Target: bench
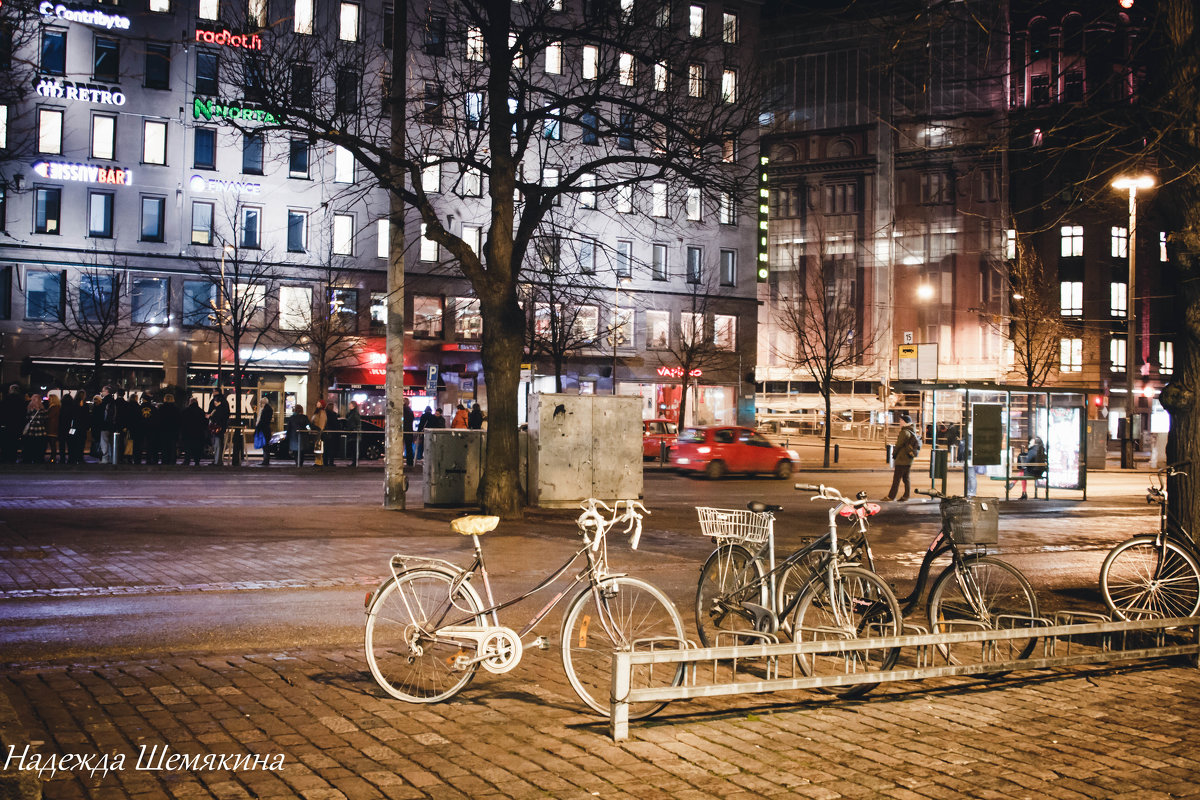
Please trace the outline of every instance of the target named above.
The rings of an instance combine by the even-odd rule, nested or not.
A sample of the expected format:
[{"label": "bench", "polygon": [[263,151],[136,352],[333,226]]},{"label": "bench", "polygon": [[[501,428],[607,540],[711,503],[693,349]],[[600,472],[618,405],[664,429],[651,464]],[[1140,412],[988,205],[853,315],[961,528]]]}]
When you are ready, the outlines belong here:
[{"label": "bench", "polygon": [[1044,470],[1042,475],[1036,479],[1031,476],[1026,476],[1023,472],[1019,471],[1014,474],[1009,474],[1001,476],[989,476],[992,481],[1006,481],[1006,500],[1010,491],[1007,486],[1008,483],[1013,483],[1025,480],[1032,484],[1033,490],[1033,498],[1038,500],[1038,487],[1041,486],[1045,491],[1043,499],[1048,499],[1048,463],[1030,463],[1022,466],[1039,467]]}]

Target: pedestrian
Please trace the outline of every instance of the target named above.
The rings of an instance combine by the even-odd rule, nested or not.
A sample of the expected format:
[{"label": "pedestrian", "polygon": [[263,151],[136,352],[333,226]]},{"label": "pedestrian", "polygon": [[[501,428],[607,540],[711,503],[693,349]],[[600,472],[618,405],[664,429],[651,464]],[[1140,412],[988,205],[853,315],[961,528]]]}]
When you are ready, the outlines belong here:
[{"label": "pedestrian", "polygon": [[455,414],[451,421],[450,426],[453,429],[468,429],[468,413],[465,407],[460,402],[456,408]]},{"label": "pedestrian", "polygon": [[73,428],[70,432],[71,436],[69,447],[69,461],[73,464],[83,464],[84,455],[91,426],[91,413],[86,392],[81,389],[75,393],[76,414]]},{"label": "pedestrian", "polygon": [[112,385],[104,385],[99,396],[100,421],[99,426],[99,436],[101,459],[103,463],[117,463],[120,443],[118,432],[118,413],[117,398]]},{"label": "pedestrian", "polygon": [[20,443],[26,421],[27,400],[20,385],[13,383],[0,404],[0,460],[6,463],[17,463]]},{"label": "pedestrian", "polygon": [[478,430],[482,429],[484,420],[484,415],[478,402],[475,402],[470,409],[468,416],[468,428],[474,430]]},{"label": "pedestrian", "polygon": [[415,438],[413,433],[415,421],[415,415],[408,398],[404,398],[403,405],[403,431],[404,453],[406,467],[410,468],[414,465],[415,451]]},{"label": "pedestrian", "polygon": [[51,452],[57,463],[64,464],[72,463],[71,454],[75,429],[76,419],[79,413],[79,406],[75,396],[68,392],[64,392],[59,402],[59,409],[57,439],[57,452]]},{"label": "pedestrian", "polygon": [[195,396],[190,396],[187,405],[181,415],[181,433],[184,455],[184,465],[200,466],[200,461],[204,454],[209,433],[207,417]]},{"label": "pedestrian", "polygon": [[157,409],[156,420],[156,432],[157,440],[154,446],[157,460],[162,464],[174,466],[176,462],[177,450],[182,424],[182,413],[176,404],[172,393],[168,392],[163,395],[163,401]]},{"label": "pedestrian", "polygon": [[322,438],[324,455],[323,456],[323,465],[327,467],[335,466],[334,457],[336,453],[338,443],[341,437],[338,432],[342,427],[338,412],[338,406],[334,403],[330,403],[326,405],[326,419]]},{"label": "pedestrian", "polygon": [[50,463],[56,463],[59,446],[59,429],[61,418],[61,401],[58,395],[50,394],[46,399],[46,404],[44,414],[44,420]]},{"label": "pedestrian", "polygon": [[133,442],[132,461],[136,464],[144,463],[149,464],[157,463],[154,444],[157,440],[156,410],[149,392],[142,392],[136,410],[134,426],[131,432]]},{"label": "pedestrian", "polygon": [[360,410],[356,401],[350,401],[346,415],[343,421],[343,429],[350,432],[347,444],[349,451],[348,455],[353,466],[357,466],[359,458],[360,442],[362,426],[362,419]]},{"label": "pedestrian", "polygon": [[256,446],[261,446],[262,460],[262,466],[269,466],[270,460],[271,437],[273,432],[273,424],[274,410],[268,398],[263,395],[254,428],[254,435]]},{"label": "pedestrian", "polygon": [[89,411],[89,431],[91,439],[90,443],[89,454],[92,458],[102,461],[104,460],[104,447],[103,442],[105,430],[104,423],[105,408],[103,394],[97,394],[92,399]]},{"label": "pedestrian", "polygon": [[310,428],[310,419],[305,415],[303,406],[298,404],[293,407],[293,413],[288,416],[285,422],[285,440],[289,449],[290,457],[295,458],[298,465],[303,466],[304,446],[304,432]]},{"label": "pedestrian", "polygon": [[318,400],[316,408],[313,415],[309,419],[309,429],[315,432],[314,441],[314,467],[318,465],[315,455],[318,450],[321,454],[322,464],[325,457],[325,443],[324,432],[328,423],[328,416],[324,401]]},{"label": "pedestrian", "polygon": [[418,434],[417,443],[417,461],[423,461],[423,456],[425,445],[425,431],[432,426],[431,424],[434,418],[434,415],[431,407],[427,406],[417,423],[417,430]]},{"label": "pedestrian", "polygon": [[[1027,482],[1031,477],[1035,484],[1035,496],[1036,494],[1036,482],[1045,474],[1047,467],[1047,459],[1046,450],[1043,440],[1037,436],[1032,436],[1023,452],[1018,455],[1017,461],[1020,466],[1019,470],[1023,476],[1020,480],[1022,500],[1028,499],[1027,490]],[[1015,483],[1010,481],[1006,488],[1011,489]]]},{"label": "pedestrian", "polygon": [[445,429],[447,426],[446,420],[441,409],[439,408],[435,410],[434,415],[428,426],[430,428],[441,429]]},{"label": "pedestrian", "polygon": [[900,417],[903,424],[898,434],[893,447],[893,458],[894,470],[892,484],[887,496],[883,499],[889,501],[896,499],[897,492],[902,481],[904,489],[903,495],[897,499],[901,503],[909,499],[911,489],[910,484],[910,476],[911,466],[921,447],[921,440],[914,427],[910,415],[906,412],[901,412]]},{"label": "pedestrian", "polygon": [[132,463],[132,456],[133,452],[132,437],[133,433],[140,424],[140,415],[138,407],[132,392],[127,399],[125,390],[118,388],[115,393],[116,415],[121,445],[117,451],[118,459],[123,463]]},{"label": "pedestrian", "polygon": [[26,423],[23,429],[21,443],[22,461],[27,464],[42,463],[46,446],[46,431],[45,418],[42,397],[35,393],[29,400],[26,411]]},{"label": "pedestrian", "polygon": [[209,435],[212,441],[214,466],[223,466],[225,439],[230,415],[228,402],[223,393],[217,392],[212,399],[208,413]]}]

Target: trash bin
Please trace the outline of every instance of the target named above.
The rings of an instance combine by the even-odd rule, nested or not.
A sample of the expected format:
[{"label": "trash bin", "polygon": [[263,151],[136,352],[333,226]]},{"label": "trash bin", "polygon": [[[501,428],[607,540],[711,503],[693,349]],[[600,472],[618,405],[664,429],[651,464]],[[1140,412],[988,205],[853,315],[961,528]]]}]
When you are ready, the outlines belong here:
[{"label": "trash bin", "polygon": [[934,479],[944,479],[947,475],[949,450],[944,448],[937,448],[932,451],[930,461],[930,476]]}]

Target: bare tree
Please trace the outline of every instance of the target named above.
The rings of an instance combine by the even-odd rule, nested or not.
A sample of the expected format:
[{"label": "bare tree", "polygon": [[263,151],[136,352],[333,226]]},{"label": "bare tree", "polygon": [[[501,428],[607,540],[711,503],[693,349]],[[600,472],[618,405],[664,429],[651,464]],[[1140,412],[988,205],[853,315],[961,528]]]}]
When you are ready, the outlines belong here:
[{"label": "bare tree", "polygon": [[93,367],[86,387],[90,395],[99,393],[105,366],[132,354],[151,337],[149,326],[134,323],[121,298],[127,291],[122,280],[127,273],[125,263],[114,258],[109,266],[97,263],[102,256],[96,254],[92,263],[78,271],[77,287],[64,286],[61,312],[56,319],[46,322],[44,341],[58,350],[62,347],[84,350]]},{"label": "bare tree", "polygon": [[362,339],[357,330],[357,308],[348,308],[340,293],[346,289],[343,271],[334,264],[334,257],[330,256],[323,267],[313,300],[306,308],[292,309],[297,344],[310,354],[317,390],[323,394],[332,383],[336,369],[359,362],[362,351]]},{"label": "bare tree", "polygon": [[[685,15],[672,18],[667,4],[589,4],[582,15],[551,0],[508,3],[479,0],[451,0],[438,9],[419,3],[396,14],[417,24],[395,31],[391,64],[360,42],[340,41],[336,19],[323,26],[288,17],[263,32],[264,49],[230,59],[229,80],[252,87],[251,95],[269,115],[262,129],[327,141],[348,150],[393,198],[393,236],[399,233],[398,205],[413,210],[424,227],[424,235],[444,248],[474,289],[484,324],[482,356],[490,406],[488,448],[479,498],[483,509],[510,517],[519,514],[517,396],[526,329],[517,294],[524,263],[551,209],[587,193],[602,195],[654,182],[701,189],[711,197],[742,195],[748,187],[755,161],[748,145],[759,109],[748,59],[739,72],[724,67],[725,39],[738,34],[713,23],[691,36]],[[448,222],[450,216],[485,220],[486,236],[478,248]],[[362,89],[364,79],[387,86],[387,103],[375,104]],[[585,63],[565,65],[564,53],[582,54]],[[390,33],[391,15],[371,23]]]},{"label": "bare tree", "polygon": [[781,354],[790,365],[811,375],[824,402],[824,467],[830,467],[832,426],[832,399],[835,381],[847,378],[853,379],[864,373],[868,358],[875,346],[878,334],[868,330],[859,299],[859,288],[854,285],[854,261],[828,257],[826,250],[826,237],[817,230],[815,253],[797,255],[793,263],[783,266],[780,282],[780,298],[777,306],[779,328],[788,335],[791,348]]},{"label": "bare tree", "polygon": [[1062,319],[1059,283],[1044,267],[1036,251],[1032,249],[1018,235],[1015,256],[1007,265],[1011,302],[1008,316],[991,317],[992,326],[1011,342],[1013,349],[1012,371],[1018,373],[1027,387],[1041,386],[1060,364],[1062,342],[1072,330]]}]

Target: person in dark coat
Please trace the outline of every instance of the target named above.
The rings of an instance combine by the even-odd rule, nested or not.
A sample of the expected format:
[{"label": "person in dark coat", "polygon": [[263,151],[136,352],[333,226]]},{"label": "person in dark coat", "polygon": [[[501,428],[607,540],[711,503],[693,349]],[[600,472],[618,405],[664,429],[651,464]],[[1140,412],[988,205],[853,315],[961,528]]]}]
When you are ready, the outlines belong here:
[{"label": "person in dark coat", "polygon": [[154,446],[160,463],[167,465],[175,465],[177,454],[177,446],[182,425],[182,413],[175,403],[173,394],[167,392],[163,397],[163,401],[157,409],[157,440]]},{"label": "person in dark coat", "polygon": [[[118,452],[119,460],[123,463],[133,463],[134,456],[132,446],[127,446],[131,439],[138,435],[142,424],[140,410],[135,397],[132,392],[127,398],[124,390],[118,388],[116,392],[117,416],[119,423],[119,429],[122,435],[120,448]],[[127,449],[129,454],[125,455]]]},{"label": "person in dark coat", "polygon": [[52,454],[56,461],[61,464],[71,463],[72,437],[75,432],[76,420],[79,414],[79,407],[76,398],[68,392],[62,394],[58,420],[57,443],[57,452]]},{"label": "person in dark coat", "polygon": [[403,436],[405,461],[407,467],[412,467],[414,463],[415,453],[415,444],[413,432],[415,420],[415,415],[411,406],[409,399],[405,397],[403,408]]},{"label": "person in dark coat", "polygon": [[100,429],[99,433],[101,458],[104,463],[118,463],[117,454],[113,452],[114,446],[119,450],[120,445],[119,436],[113,436],[120,431],[119,410],[117,398],[112,386],[106,385],[101,390],[99,406],[100,410]]},{"label": "person in dark coat", "polygon": [[425,443],[425,432],[427,428],[433,427],[431,424],[434,418],[434,415],[431,407],[427,406],[417,423],[417,431],[420,434],[417,439],[417,460],[422,462]]},{"label": "person in dark coat", "polygon": [[157,428],[156,411],[149,393],[143,391],[134,416],[136,420],[131,432],[133,439],[132,461],[136,464],[144,463],[149,464],[156,463],[155,444],[157,440]]},{"label": "person in dark coat", "polygon": [[104,456],[104,446],[102,442],[105,431],[104,417],[105,411],[103,394],[97,394],[92,399],[89,409],[90,426],[89,430],[91,437],[90,450],[89,455],[98,460],[102,460]]},{"label": "person in dark coat", "polygon": [[478,430],[482,429],[484,417],[480,404],[476,401],[472,406],[468,414],[468,428],[474,430]]},{"label": "person in dark coat", "polygon": [[36,394],[30,398],[27,408],[26,423],[22,430],[21,446],[22,460],[25,464],[43,463],[46,446],[46,430],[45,421],[46,417],[41,396]]},{"label": "person in dark coat", "polygon": [[298,404],[293,407],[293,413],[288,416],[285,422],[286,441],[290,452],[290,456],[294,458],[298,457],[297,463],[302,466],[304,453],[304,432],[310,428],[310,422],[304,411],[304,407]]},{"label": "person in dark coat", "polygon": [[350,401],[347,412],[342,422],[343,430],[350,432],[347,438],[347,455],[351,460],[352,465],[357,466],[361,447],[362,416],[356,401]]},{"label": "person in dark coat", "polygon": [[84,454],[88,437],[94,419],[85,390],[80,390],[75,394],[76,418],[74,430],[70,432],[69,453],[69,463],[76,464],[82,464],[84,460]]},{"label": "person in dark coat", "polygon": [[338,442],[340,436],[338,432],[342,427],[342,422],[339,416],[337,405],[330,402],[326,407],[326,421],[322,435],[323,449],[323,465],[329,467],[335,466],[334,458]]},{"label": "person in dark coat", "polygon": [[270,442],[273,431],[273,423],[274,411],[268,398],[264,396],[261,400],[261,404],[255,423],[254,432],[257,439],[261,433],[264,443],[262,449],[262,466],[270,466]]},{"label": "person in dark coat", "polygon": [[212,399],[208,413],[209,433],[212,439],[213,453],[213,466],[223,466],[225,439],[229,423],[230,413],[229,404],[223,393],[217,392]]},{"label": "person in dark coat", "polygon": [[199,466],[201,458],[204,454],[208,435],[208,420],[196,397],[191,395],[187,406],[181,414],[181,430],[184,453],[184,465],[191,464]]}]

